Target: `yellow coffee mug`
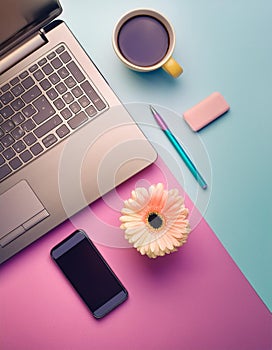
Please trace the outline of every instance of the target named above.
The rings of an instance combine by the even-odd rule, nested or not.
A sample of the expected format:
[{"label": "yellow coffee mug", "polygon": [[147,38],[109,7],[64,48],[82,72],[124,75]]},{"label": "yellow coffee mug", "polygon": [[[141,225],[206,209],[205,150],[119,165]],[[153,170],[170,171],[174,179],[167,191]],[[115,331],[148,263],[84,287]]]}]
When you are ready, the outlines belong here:
[{"label": "yellow coffee mug", "polygon": [[168,19],[160,13],[151,9],[136,9],[127,13],[121,17],[114,28],[112,41],[114,50],[119,58],[127,67],[140,72],[149,72],[162,67],[167,73],[176,78],[181,75],[183,71],[182,67],[175,60],[172,56],[175,45],[175,33],[173,28]]}]

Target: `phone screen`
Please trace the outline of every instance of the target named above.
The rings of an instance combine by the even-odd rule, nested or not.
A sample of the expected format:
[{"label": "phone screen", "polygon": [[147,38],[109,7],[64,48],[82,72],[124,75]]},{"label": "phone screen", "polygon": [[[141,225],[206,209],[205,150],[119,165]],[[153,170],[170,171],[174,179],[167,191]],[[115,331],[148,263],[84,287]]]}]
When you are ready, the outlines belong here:
[{"label": "phone screen", "polygon": [[125,300],[127,299],[127,291],[88,237],[83,231],[77,230],[51,250],[52,257],[92,312],[96,318],[101,318]]}]

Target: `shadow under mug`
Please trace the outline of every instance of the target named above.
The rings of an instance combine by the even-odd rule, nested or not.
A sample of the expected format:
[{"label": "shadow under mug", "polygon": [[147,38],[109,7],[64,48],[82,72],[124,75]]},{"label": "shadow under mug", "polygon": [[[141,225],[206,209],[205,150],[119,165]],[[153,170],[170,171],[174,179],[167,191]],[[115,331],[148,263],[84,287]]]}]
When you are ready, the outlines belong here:
[{"label": "shadow under mug", "polygon": [[128,67],[134,70],[142,72],[147,72],[162,68],[169,74],[175,78],[179,76],[183,71],[182,67],[176,62],[172,56],[175,45],[175,35],[174,30],[170,22],[160,13],[151,9],[136,9],[127,13],[119,19],[114,29],[112,41],[114,50],[121,61]]}]

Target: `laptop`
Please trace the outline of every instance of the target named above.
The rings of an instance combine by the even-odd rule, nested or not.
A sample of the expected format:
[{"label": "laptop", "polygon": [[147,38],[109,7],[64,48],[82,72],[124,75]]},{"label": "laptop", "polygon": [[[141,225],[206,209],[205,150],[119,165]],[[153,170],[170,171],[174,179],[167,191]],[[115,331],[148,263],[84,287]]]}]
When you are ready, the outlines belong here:
[{"label": "laptop", "polygon": [[0,0],[1,7],[0,16],[0,264],[5,261],[73,215],[155,161],[157,156],[156,152],[86,53],[63,21],[55,19],[62,11],[60,3],[56,0],[16,0],[6,1]]}]

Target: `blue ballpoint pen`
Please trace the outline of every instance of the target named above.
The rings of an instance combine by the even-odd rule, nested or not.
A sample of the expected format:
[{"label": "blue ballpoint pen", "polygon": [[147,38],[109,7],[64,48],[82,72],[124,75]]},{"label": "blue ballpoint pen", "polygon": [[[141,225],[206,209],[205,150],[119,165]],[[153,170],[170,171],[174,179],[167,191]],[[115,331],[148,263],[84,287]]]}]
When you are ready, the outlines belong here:
[{"label": "blue ballpoint pen", "polygon": [[175,137],[163,119],[157,111],[151,106],[150,107],[151,111],[155,119],[158,124],[178,153],[185,163],[188,168],[199,184],[203,189],[207,189],[207,184],[185,151]]}]

